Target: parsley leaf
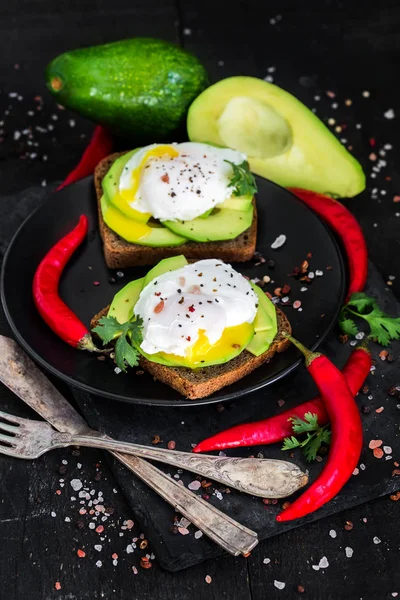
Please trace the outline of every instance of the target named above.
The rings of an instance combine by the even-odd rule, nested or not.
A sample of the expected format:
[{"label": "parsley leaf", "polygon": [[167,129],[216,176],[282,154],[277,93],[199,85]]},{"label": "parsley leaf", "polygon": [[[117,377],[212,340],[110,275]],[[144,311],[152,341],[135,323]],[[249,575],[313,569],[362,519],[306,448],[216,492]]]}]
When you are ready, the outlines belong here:
[{"label": "parsley leaf", "polygon": [[306,412],[304,416],[304,420],[296,416],[289,418],[292,424],[292,428],[295,433],[304,433],[310,431],[315,431],[319,429],[318,421],[317,419],[317,415],[310,412]]},{"label": "parsley leaf", "polygon": [[281,450],[288,450],[293,449],[300,446],[300,442],[299,441],[296,437],[292,436],[290,437],[286,437],[284,440],[283,446],[282,446]]},{"label": "parsley leaf", "polygon": [[253,174],[250,172],[248,163],[244,161],[239,165],[225,159],[225,162],[231,165],[233,171],[229,186],[233,188],[233,196],[253,196],[257,191],[257,186]]},{"label": "parsley leaf", "polygon": [[138,349],[142,339],[142,330],[143,322],[141,318],[121,324],[113,317],[103,317],[99,320],[99,324],[92,330],[103,340],[103,345],[107,344],[111,341],[116,339],[115,348],[115,361],[117,365],[122,371],[126,372],[128,365],[133,367],[138,365],[140,354]]},{"label": "parsley leaf", "polygon": [[391,317],[385,313],[380,309],[376,299],[369,296],[363,293],[354,293],[351,297],[348,303],[342,309],[339,321],[339,326],[344,333],[355,335],[357,328],[354,322],[348,315],[352,315],[363,319],[367,321],[370,327],[370,338],[384,346],[389,345],[391,340],[400,339],[400,317]]},{"label": "parsley leaf", "polygon": [[327,425],[320,427],[318,423],[318,416],[308,411],[304,416],[304,420],[297,416],[290,418],[292,424],[293,432],[297,434],[306,433],[306,437],[302,440],[299,440],[296,436],[286,437],[281,450],[290,450],[299,447],[301,448],[303,454],[308,462],[315,460],[318,451],[323,443],[328,444],[330,443],[331,433]]}]

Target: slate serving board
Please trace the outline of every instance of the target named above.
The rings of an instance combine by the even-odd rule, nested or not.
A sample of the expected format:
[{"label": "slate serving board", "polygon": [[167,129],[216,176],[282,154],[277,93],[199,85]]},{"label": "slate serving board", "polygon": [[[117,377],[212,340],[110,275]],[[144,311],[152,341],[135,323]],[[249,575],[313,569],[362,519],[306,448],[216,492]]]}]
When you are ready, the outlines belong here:
[{"label": "slate serving board", "polygon": [[[393,462],[400,459],[400,437],[398,424],[399,400],[387,393],[389,387],[399,384],[399,356],[400,343],[393,343],[392,348],[394,362],[382,361],[377,357],[381,347],[372,344],[373,355],[376,360],[376,368],[367,381],[369,392],[358,396],[358,405],[368,407],[370,412],[362,414],[365,436],[364,450],[360,460],[360,473],[354,476],[336,498],[316,513],[298,521],[282,525],[275,522],[281,503],[265,505],[262,500],[233,491],[227,495],[222,486],[217,485],[205,491],[210,495],[210,502],[247,526],[257,531],[261,540],[279,534],[289,529],[395,491],[398,487],[398,481],[392,477]],[[173,408],[135,406],[102,399],[77,390],[71,391],[90,425],[118,438],[149,445],[154,435],[160,435],[162,442],[159,446],[166,446],[169,440],[174,440],[178,450],[190,450],[192,444],[216,432],[241,422],[265,418],[313,396],[316,390],[304,368],[300,368],[296,372],[266,389],[222,406],[223,410],[217,405]],[[223,555],[222,551],[205,537],[194,538],[195,528],[189,525],[190,534],[184,536],[171,531],[176,514],[173,509],[114,460],[111,467],[146,536],[150,539],[159,564],[167,570],[176,571],[192,566],[206,559]],[[9,240],[20,223],[48,192],[39,188],[32,188],[17,197],[9,197],[9,218],[3,219],[0,228],[0,254],[3,255]],[[400,306],[371,263],[366,291],[377,298],[382,308],[394,316],[400,315]],[[322,349],[340,367],[344,364],[352,348],[339,342],[335,331],[324,343]],[[246,456],[260,452],[266,457],[287,458],[279,449],[279,444],[268,447],[235,450],[234,454]],[[384,444],[392,447],[391,459],[375,459],[367,443],[374,438],[382,439]],[[309,468],[311,481],[315,478],[324,463],[306,464],[297,452],[294,459],[304,469]],[[186,473],[179,473],[179,478],[187,485],[196,478]],[[176,468],[159,466],[167,472],[176,475]],[[280,399],[286,400],[283,409],[277,405]],[[1,327],[3,333],[9,333],[4,323]],[[384,407],[383,413],[374,412],[379,407]]]}]

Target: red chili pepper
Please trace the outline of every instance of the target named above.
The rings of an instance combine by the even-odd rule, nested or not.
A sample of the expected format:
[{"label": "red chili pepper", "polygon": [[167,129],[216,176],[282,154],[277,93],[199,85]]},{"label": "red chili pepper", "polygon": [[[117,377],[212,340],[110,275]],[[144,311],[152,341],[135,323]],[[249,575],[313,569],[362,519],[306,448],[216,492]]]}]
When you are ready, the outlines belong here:
[{"label": "red chili pepper", "polygon": [[296,188],[287,188],[328,223],[340,238],[344,246],[348,262],[350,279],[346,302],[354,292],[359,292],[363,290],[367,278],[368,260],[368,255],[366,243],[361,227],[355,217],[338,201],[330,197],[310,191]]},{"label": "red chili pepper", "polygon": [[86,236],[88,229],[88,221],[86,215],[81,215],[78,225],[74,229],[55,244],[41,261],[35,273],[33,281],[33,296],[37,309],[44,320],[59,337],[75,348],[92,351],[100,351],[95,347],[88,329],[66,305],[58,295],[58,286],[62,272],[70,257]]},{"label": "red chili pepper", "polygon": [[[264,445],[282,441],[286,437],[293,435],[292,425],[289,419],[294,416],[304,419],[305,413],[310,412],[317,415],[319,425],[323,426],[329,422],[329,417],[320,398],[316,397],[293,408],[287,410],[275,416],[259,421],[238,425],[217,434],[202,441],[194,448],[193,452],[205,452],[245,446]],[[352,394],[356,395],[369,373],[371,365],[371,357],[366,347],[360,345],[350,356],[343,369],[343,373]]]},{"label": "red chili pepper", "polygon": [[358,462],[361,453],[363,438],[361,421],[357,405],[343,375],[327,357],[319,353],[310,352],[296,340],[291,337],[289,338],[304,355],[307,368],[318,388],[331,422],[332,434],[328,458],[322,472],[309,488],[287,508],[277,516],[277,521],[284,522],[302,517],[315,511],[336,496],[351,476]]},{"label": "red chili pepper", "polygon": [[96,166],[100,161],[111,153],[113,145],[112,139],[106,129],[101,126],[96,126],[89,144],[85,150],[76,168],[72,171],[61,185],[57,188],[57,192],[64,187],[92,174]]}]

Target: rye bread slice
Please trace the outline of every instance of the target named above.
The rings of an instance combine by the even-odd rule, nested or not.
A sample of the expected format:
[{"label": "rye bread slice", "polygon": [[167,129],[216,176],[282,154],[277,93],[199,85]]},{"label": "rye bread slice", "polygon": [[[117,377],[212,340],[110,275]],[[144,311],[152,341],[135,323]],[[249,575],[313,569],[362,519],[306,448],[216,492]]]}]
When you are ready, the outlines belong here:
[{"label": "rye bread slice", "polygon": [[[139,365],[160,381],[170,386],[188,399],[194,399],[206,397],[218,390],[239,380],[263,364],[269,362],[276,353],[283,352],[290,344],[289,340],[284,337],[284,333],[292,333],[291,325],[285,314],[277,307],[278,332],[273,342],[266,352],[257,357],[245,350],[228,363],[195,369],[190,369],[186,367],[170,367],[152,362],[141,356]],[[92,318],[91,323],[92,330],[97,324],[100,318],[107,315],[109,309],[109,305]]]},{"label": "rye bread slice", "polygon": [[121,269],[136,266],[157,264],[162,259],[183,254],[189,259],[197,259],[218,258],[226,262],[245,262],[251,259],[255,252],[257,232],[257,215],[256,206],[254,200],[254,215],[252,225],[240,235],[232,240],[200,243],[191,241],[176,247],[166,247],[158,248],[140,245],[128,242],[122,238],[107,226],[103,219],[100,204],[100,200],[103,194],[102,180],[116,159],[125,153],[114,153],[101,161],[95,168],[94,179],[98,205],[99,227],[103,245],[105,260],[108,267]]}]

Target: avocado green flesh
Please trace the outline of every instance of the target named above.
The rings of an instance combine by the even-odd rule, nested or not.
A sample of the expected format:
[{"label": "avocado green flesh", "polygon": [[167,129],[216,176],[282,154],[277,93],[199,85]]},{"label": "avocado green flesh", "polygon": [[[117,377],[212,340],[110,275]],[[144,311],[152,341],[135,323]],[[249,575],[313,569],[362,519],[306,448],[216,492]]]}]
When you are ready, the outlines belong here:
[{"label": "avocado green flesh", "polygon": [[[126,214],[128,218],[134,218],[134,214],[129,204],[119,195],[119,184],[121,175],[126,164],[129,160],[139,149],[135,149],[118,158],[112,165],[102,181],[102,185],[103,191],[107,198],[117,209]],[[116,203],[116,198],[120,198],[120,202]]]},{"label": "avocado green flesh", "polygon": [[190,221],[162,221],[163,225],[176,234],[183,236],[191,240],[201,242],[230,240],[235,238],[251,226],[253,218],[253,207],[251,207],[244,211],[229,209],[216,208],[206,219],[199,217]]},{"label": "avocado green flesh", "polygon": [[254,324],[255,335],[245,349],[257,357],[267,351],[277,333],[277,319],[276,310],[273,304],[261,289],[260,287],[251,283],[253,289],[258,296],[259,304]]},{"label": "avocado green flesh", "polygon": [[145,277],[131,281],[118,292],[114,297],[110,306],[107,316],[116,318],[117,321],[122,324],[132,319],[133,315],[133,309],[137,302],[141,292],[145,284]]},{"label": "avocado green flesh", "polygon": [[359,163],[316,116],[304,105],[292,95],[275,85],[253,77],[231,77],[213,85],[200,94],[190,107],[187,122],[188,135],[191,141],[213,143],[234,148],[247,154],[251,170],[255,173],[286,187],[296,187],[341,197],[353,197],[365,189],[365,176]]},{"label": "avocado green flesh", "polygon": [[123,135],[133,135],[142,142],[154,140],[154,134],[161,141],[176,131],[183,123],[190,104],[208,84],[207,73],[197,58],[188,52],[170,43],[160,40],[148,38],[133,38],[102,45],[83,48],[67,52],[54,59],[48,66],[46,72],[46,84],[56,98],[57,102],[97,122],[106,125],[114,131]]},{"label": "avocado green flesh", "polygon": [[245,210],[249,209],[253,201],[253,197],[249,196],[240,196],[238,197],[232,196],[228,198],[218,206],[221,209]]},{"label": "avocado green flesh", "polygon": [[168,272],[180,269],[189,263],[183,255],[173,257],[167,258],[162,260],[149,271],[145,277],[143,287],[146,287],[150,282],[154,280],[158,277]]},{"label": "avocado green flesh", "polygon": [[[134,221],[130,219],[111,204],[106,196],[107,195],[103,195],[100,202],[103,218],[105,223],[122,238],[131,243],[153,247],[167,247],[178,246],[188,242],[186,238],[175,234],[167,228],[158,223],[147,223],[145,226],[149,232],[142,236],[137,235]],[[115,225],[115,220],[119,222],[127,220],[127,226],[123,230]],[[130,226],[129,220],[133,224]]]}]

